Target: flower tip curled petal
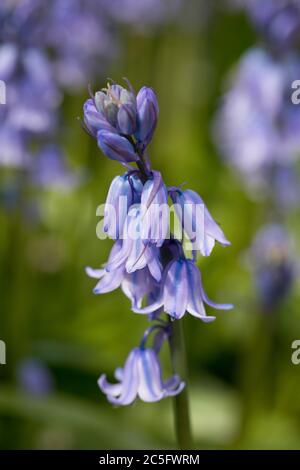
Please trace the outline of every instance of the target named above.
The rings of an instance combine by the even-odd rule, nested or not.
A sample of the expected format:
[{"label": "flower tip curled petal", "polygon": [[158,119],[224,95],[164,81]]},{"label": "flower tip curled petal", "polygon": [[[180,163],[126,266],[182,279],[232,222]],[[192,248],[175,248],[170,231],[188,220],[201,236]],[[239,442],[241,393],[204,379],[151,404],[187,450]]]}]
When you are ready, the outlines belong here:
[{"label": "flower tip curled petal", "polygon": [[180,377],[176,374],[169,379],[164,382],[165,394],[165,396],[169,396],[169,397],[177,395],[183,390],[186,385],[185,382],[181,381]]},{"label": "flower tip curled petal", "polygon": [[101,375],[98,383],[100,390],[106,395],[109,402],[116,405],[123,405],[123,406],[131,404],[137,396],[139,379],[138,381],[138,369],[137,364],[139,352],[139,348],[134,348],[129,354],[127,358],[123,369],[122,370],[122,376],[120,376],[119,383],[115,384],[111,384],[107,382],[105,375]]},{"label": "flower tip curled petal", "polygon": [[[212,316],[206,316],[204,305],[204,303],[208,305],[213,308],[220,310],[228,310],[234,307],[232,304],[221,304],[211,301],[206,294],[203,287],[200,270],[198,268],[191,260],[187,260],[187,266],[188,274],[190,282],[189,286],[190,290],[190,302],[187,309],[191,314],[200,318],[205,322],[214,321],[216,317]],[[194,296],[194,292],[198,293],[197,297]]]},{"label": "flower tip curled petal", "polygon": [[202,297],[204,302],[211,307],[220,310],[230,310],[234,308],[234,306],[233,304],[225,303],[217,303],[209,299],[202,286]]},{"label": "flower tip curled petal", "polygon": [[121,390],[121,388],[120,384],[112,384],[108,383],[107,379],[105,374],[102,374],[98,380],[97,382],[100,389],[103,393],[112,395],[113,396],[118,396]]},{"label": "flower tip curled petal", "polygon": [[155,92],[151,88],[147,87],[142,87],[137,96],[137,131],[135,135],[138,141],[141,142],[146,146],[151,140],[155,130],[159,111],[158,104]]},{"label": "flower tip curled petal", "polygon": [[131,143],[124,137],[114,133],[104,130],[100,130],[97,134],[98,145],[103,152],[108,158],[122,162],[127,163],[137,161],[139,157],[136,153]]},{"label": "flower tip curled petal", "polygon": [[124,277],[124,270],[122,267],[112,272],[108,272],[105,270],[103,275],[100,279],[96,286],[93,290],[93,293],[97,295],[107,293],[112,291],[120,287],[121,284]]},{"label": "flower tip curled petal", "polygon": [[90,277],[96,279],[100,279],[105,273],[105,269],[95,269],[90,267],[86,267],[85,270],[86,274]]},{"label": "flower tip curled petal", "polygon": [[142,401],[149,402],[155,402],[160,400],[163,398],[176,395],[182,391],[184,384],[180,382],[180,379],[175,376],[171,377],[168,381],[164,382],[162,380],[161,366],[160,365],[159,359],[156,353],[153,349],[148,348],[146,349],[140,349],[138,364],[139,380],[138,395]]},{"label": "flower tip curled petal", "polygon": [[[98,269],[86,268],[86,271],[89,276],[93,278],[100,279],[96,286],[93,290],[94,294],[101,294],[105,293],[110,292],[118,288],[121,284],[124,278],[124,266],[118,266],[118,269],[113,270],[109,273],[106,267],[107,263],[103,269]],[[122,247],[122,242],[118,240],[114,244],[112,248],[109,256],[108,263],[115,257]]]},{"label": "flower tip curled petal", "polygon": [[204,204],[205,209],[204,216],[205,230],[208,236],[216,240],[223,246],[230,246],[231,242],[225,237],[224,233],[217,222],[214,220],[210,213],[205,205]]}]

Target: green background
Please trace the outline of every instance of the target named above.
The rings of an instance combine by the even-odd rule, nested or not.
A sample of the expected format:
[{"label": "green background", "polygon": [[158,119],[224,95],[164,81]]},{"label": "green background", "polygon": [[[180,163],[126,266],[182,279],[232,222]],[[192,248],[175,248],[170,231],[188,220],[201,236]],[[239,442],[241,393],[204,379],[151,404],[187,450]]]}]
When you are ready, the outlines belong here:
[{"label": "green background", "polygon": [[[244,16],[217,11],[205,21],[192,15],[184,24],[169,24],[149,33],[137,33],[132,27],[117,30],[121,45],[119,57],[107,68],[106,75],[120,82],[125,75],[137,90],[144,85],[152,86],[157,93],[160,107],[158,127],[149,150],[153,167],[161,172],[167,185],[185,184],[200,194],[232,243],[228,249],[217,246],[210,257],[199,261],[205,288],[210,297],[217,301],[235,303],[235,310],[218,313],[215,323],[205,324],[190,316],[184,318],[190,380],[191,411],[196,447],[204,448],[300,448],[300,368],[291,363],[291,342],[300,337],[299,314],[299,283],[297,279],[290,295],[278,311],[267,317],[260,314],[247,251],[256,232],[268,219],[267,208],[263,201],[252,201],[246,191],[243,179],[223,161],[212,143],[212,119],[219,105],[228,72],[247,48],[258,40]],[[171,398],[152,404],[138,402],[127,408],[113,408],[97,388],[97,379],[104,371],[111,378],[115,367],[122,365],[130,349],[137,345],[148,322],[146,317],[131,313],[129,300],[119,291],[95,297],[92,292],[95,283],[84,274],[85,265],[98,267],[106,260],[112,241],[98,241],[95,231],[97,223],[96,206],[104,202],[112,178],[123,171],[120,165],[105,158],[97,147],[96,142],[83,132],[77,121],[88,93],[84,89],[81,95],[65,96],[63,106],[62,142],[74,170],[84,167],[84,183],[72,192],[26,190],[20,209],[10,213],[0,208],[0,297],[1,305],[0,338],[7,343],[7,365],[0,365],[0,447],[6,449],[175,448]],[[41,360],[51,373],[55,384],[53,392],[46,397],[36,397],[22,391],[15,377],[20,361],[33,357]],[[38,201],[41,219],[38,223],[24,216],[25,200],[33,197]],[[299,212],[296,208],[287,218],[288,225],[299,245]],[[107,81],[104,75],[92,83],[93,89],[100,89]],[[162,360],[166,373],[170,373],[168,351],[164,350]]]}]

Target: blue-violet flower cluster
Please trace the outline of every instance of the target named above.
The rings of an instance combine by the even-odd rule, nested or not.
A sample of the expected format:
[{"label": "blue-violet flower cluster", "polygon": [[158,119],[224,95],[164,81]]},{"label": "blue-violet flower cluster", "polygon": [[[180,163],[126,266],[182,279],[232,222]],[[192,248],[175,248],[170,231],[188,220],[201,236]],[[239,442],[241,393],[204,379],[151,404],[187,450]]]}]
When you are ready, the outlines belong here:
[{"label": "blue-violet flower cluster", "polygon": [[[84,105],[84,125],[89,134],[94,137],[105,156],[122,164],[126,169],[125,173],[114,178],[109,189],[104,211],[103,230],[114,242],[107,262],[99,269],[86,268],[87,275],[98,280],[93,293],[98,294],[109,292],[121,287],[124,293],[130,299],[133,312],[148,315],[153,324],[146,332],[139,347],[133,349],[128,356],[123,369],[117,369],[115,376],[119,383],[111,385],[103,374],[99,380],[100,389],[106,394],[109,401],[115,404],[124,405],[132,403],[137,396],[144,401],[157,401],[164,397],[179,394],[185,385],[176,374],[167,381],[163,381],[158,356],[161,346],[172,334],[172,321],[179,321],[187,312],[205,322],[212,322],[216,316],[206,314],[205,304],[215,309],[229,310],[233,305],[213,303],[205,293],[200,272],[196,262],[198,251],[204,256],[210,256],[216,241],[225,246],[230,244],[219,225],[215,222],[200,196],[194,191],[166,185],[161,174],[152,168],[147,148],[153,137],[158,118],[159,110],[156,94],[153,89],[143,86],[136,96],[130,83],[125,87],[110,82],[106,88],[91,95]],[[190,258],[181,239],[170,231],[170,211],[169,202],[173,202],[182,231],[190,242]],[[145,348],[146,339],[153,333],[154,338],[152,347]],[[163,311],[167,314],[168,321],[162,320]]]}]

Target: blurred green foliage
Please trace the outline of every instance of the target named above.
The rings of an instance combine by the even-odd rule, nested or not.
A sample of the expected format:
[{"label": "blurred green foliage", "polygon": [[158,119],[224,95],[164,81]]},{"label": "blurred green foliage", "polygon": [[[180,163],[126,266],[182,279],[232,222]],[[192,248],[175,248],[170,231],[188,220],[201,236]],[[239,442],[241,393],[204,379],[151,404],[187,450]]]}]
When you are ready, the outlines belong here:
[{"label": "blurred green foliage", "polygon": [[[256,40],[244,18],[219,12],[199,27],[172,26],[148,35],[137,34],[129,30],[120,31],[122,46],[120,57],[107,71],[107,76],[119,80],[126,75],[137,89],[146,83],[157,91],[160,107],[159,125],[150,150],[153,167],[161,171],[167,184],[178,185],[183,182],[200,193],[232,243],[229,249],[216,248],[211,258],[200,260],[205,288],[212,298],[236,304],[232,312],[219,312],[215,323],[207,325],[191,317],[184,319],[190,376],[192,417],[196,446],[202,448],[300,448],[300,368],[291,363],[291,342],[300,337],[299,316],[299,287],[272,318],[263,318],[259,311],[250,271],[245,260],[252,237],[265,220],[265,204],[249,200],[241,179],[220,158],[213,146],[211,138],[211,124],[221,96],[226,75],[243,51]],[[131,312],[129,302],[119,290],[99,297],[92,294],[93,281],[84,274],[85,265],[99,266],[106,260],[111,242],[96,239],[96,206],[104,202],[111,179],[122,171],[118,164],[104,158],[94,141],[82,131],[76,119],[87,96],[86,92],[81,96],[66,96],[64,102],[64,146],[74,167],[86,167],[86,180],[76,191],[63,193],[45,191],[33,194],[39,203],[40,221],[24,215],[24,200],[20,209],[10,214],[0,208],[1,315],[0,336],[7,343],[7,364],[0,367],[0,448],[99,448],[175,448],[171,398],[156,404],[137,403],[124,409],[113,408],[97,388],[97,378],[103,371],[110,376],[115,367],[122,364],[129,350],[137,344],[148,320]],[[27,357],[39,358],[48,368],[55,382],[54,391],[47,397],[30,396],[20,389],[16,376],[18,364]],[[299,232],[299,214],[291,214],[289,224],[296,237]],[[91,85],[96,90],[103,86],[106,77]],[[163,360],[168,370],[168,354],[165,350]]]}]

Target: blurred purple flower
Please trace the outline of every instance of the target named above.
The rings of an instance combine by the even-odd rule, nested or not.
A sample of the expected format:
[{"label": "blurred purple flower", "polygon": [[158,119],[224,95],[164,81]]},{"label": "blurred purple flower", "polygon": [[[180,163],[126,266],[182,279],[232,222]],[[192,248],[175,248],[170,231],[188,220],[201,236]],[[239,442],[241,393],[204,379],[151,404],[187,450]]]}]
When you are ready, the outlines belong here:
[{"label": "blurred purple flower", "polygon": [[300,64],[294,56],[288,56],[283,59],[275,59],[262,49],[252,49],[244,55],[237,69],[232,86],[225,96],[223,104],[217,117],[215,130],[216,142],[222,152],[228,160],[232,164],[243,174],[250,188],[262,186],[269,183],[270,172],[276,164],[282,164],[293,163],[299,155],[300,147],[300,134],[294,131],[300,123],[299,113],[291,101],[291,85],[296,76],[300,74]]},{"label": "blurred purple flower", "polygon": [[178,14],[182,5],[182,0],[145,0],[141,1],[137,0],[114,0],[113,2],[109,0],[103,0],[108,12],[113,20],[122,23],[130,25],[136,29],[144,32],[148,32],[163,24],[164,24],[178,18]]},{"label": "blurred purple flower", "polygon": [[264,311],[269,312],[276,307],[286,298],[292,287],[296,272],[296,267],[293,258],[293,252],[291,240],[286,230],[282,225],[276,224],[270,224],[263,227],[257,234],[253,242],[250,252],[255,278],[256,285],[260,300]]},{"label": "blurred purple flower", "polygon": [[249,0],[245,1],[240,1],[241,7],[246,10],[254,24],[263,36],[268,40],[271,47],[277,47],[280,49],[284,49],[299,45],[300,37],[300,5],[299,0],[264,0],[263,2],[259,0]]},{"label": "blurred purple flower", "polygon": [[53,66],[58,83],[70,90],[75,91],[84,86],[94,78],[99,72],[103,72],[105,66],[110,58],[115,55],[116,48],[114,44],[114,39],[110,31],[110,26],[107,20],[107,12],[103,0],[52,0],[51,5],[45,19],[45,38],[47,45],[53,51]]},{"label": "blurred purple flower", "polygon": [[31,160],[30,171],[31,180],[34,185],[46,188],[50,188],[62,190],[68,190],[72,189],[78,185],[80,181],[80,177],[78,173],[67,168],[67,161],[62,149],[55,145],[47,145],[41,149],[41,151]]},{"label": "blurred purple flower", "polygon": [[32,48],[22,52],[14,44],[5,44],[0,47],[0,78],[10,84],[7,88],[6,104],[0,108],[1,135],[0,164],[3,165],[28,167],[29,161],[29,142],[33,136],[38,136],[50,133],[54,130],[56,118],[55,114],[60,100],[60,95],[53,83],[53,78],[51,74],[51,68],[47,58],[41,50]]},{"label": "blurred purple flower", "polygon": [[38,397],[43,397],[48,395],[52,393],[54,389],[54,383],[53,378],[48,368],[40,361],[36,359],[26,359],[19,363],[17,371],[17,379],[21,390],[30,395]]}]

